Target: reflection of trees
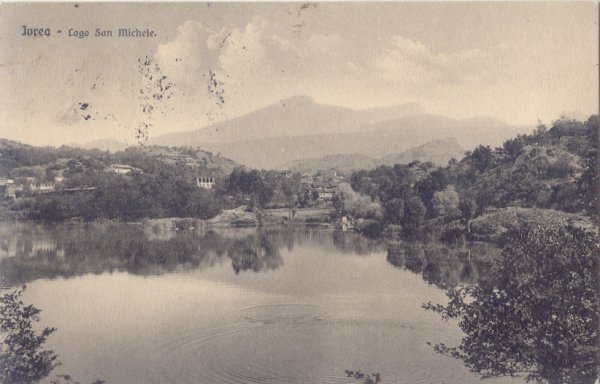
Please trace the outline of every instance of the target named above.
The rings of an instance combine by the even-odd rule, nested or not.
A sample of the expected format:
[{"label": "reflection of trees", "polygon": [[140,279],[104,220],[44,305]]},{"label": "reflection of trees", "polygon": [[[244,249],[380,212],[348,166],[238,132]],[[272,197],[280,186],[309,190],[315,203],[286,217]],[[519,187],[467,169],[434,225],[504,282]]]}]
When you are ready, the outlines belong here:
[{"label": "reflection of trees", "polygon": [[389,249],[391,250],[388,250],[387,259],[388,262],[396,267],[401,268],[405,266],[406,261],[406,257],[405,253],[400,250],[393,249]]},{"label": "reflection of trees", "polygon": [[428,304],[424,307],[441,313],[444,318],[460,318],[460,326],[466,335],[458,347],[451,348],[442,344],[436,346],[436,350],[460,359],[473,371],[488,377],[523,374],[531,381],[555,383],[593,383],[598,375],[599,356],[598,337],[598,313],[597,236],[572,227],[561,228],[522,228],[507,234],[501,256],[487,279],[480,280],[479,284],[460,287],[447,291],[450,301],[447,306]]},{"label": "reflection of trees", "polygon": [[232,267],[237,275],[240,271],[249,270],[256,272],[271,270],[279,268],[283,263],[283,259],[280,254],[279,249],[270,239],[269,237],[263,234],[257,235],[234,241],[228,249],[228,254],[231,259]]},{"label": "reflection of trees", "polygon": [[370,239],[357,233],[347,232],[337,230],[332,233],[333,243],[335,247],[345,253],[352,253],[362,255],[366,255],[378,250],[381,245],[380,241],[374,239]]},{"label": "reflection of trees", "polygon": [[0,270],[9,283],[16,284],[42,278],[70,277],[91,273],[111,272],[115,270],[144,275],[164,273],[181,269],[199,269],[212,266],[225,257],[231,257],[233,269],[237,272],[248,269],[259,271],[278,268],[283,262],[278,249],[289,244],[289,238],[269,236],[258,233],[250,234],[236,239],[211,231],[204,233],[193,231],[185,231],[165,239],[148,238],[142,225],[115,224],[101,225],[86,224],[84,225],[60,225],[48,228],[47,236],[53,240],[56,246],[50,249],[33,249],[31,237],[25,234],[17,239],[18,249],[17,255],[0,259]]},{"label": "reflection of trees", "polygon": [[[452,287],[460,283],[472,283],[477,281],[481,278],[479,271],[489,270],[487,259],[493,251],[491,246],[479,244],[470,247],[452,246],[440,243],[423,243],[408,242],[388,246],[388,252],[387,261],[398,268],[404,268],[416,273],[421,274],[424,280],[441,288]],[[473,249],[482,250],[487,253],[485,258],[479,258],[471,257],[471,254],[477,254]]]},{"label": "reflection of trees", "polygon": [[258,231],[215,231],[189,230],[192,224],[182,226],[182,230],[172,231],[171,225],[161,224],[83,223],[70,223],[42,226],[24,223],[13,227],[0,227],[0,234],[5,232],[11,243],[5,245],[9,257],[0,257],[0,271],[10,284],[17,284],[42,278],[71,277],[91,273],[99,274],[104,272],[121,271],[142,275],[157,274],[179,270],[187,270],[208,268],[229,258],[234,272],[251,271],[260,272],[277,269],[283,265],[282,250],[292,251],[296,244],[311,246],[317,244],[322,248],[331,248],[345,253],[368,254],[381,249],[381,243],[356,234],[314,229],[289,229],[265,228]]}]

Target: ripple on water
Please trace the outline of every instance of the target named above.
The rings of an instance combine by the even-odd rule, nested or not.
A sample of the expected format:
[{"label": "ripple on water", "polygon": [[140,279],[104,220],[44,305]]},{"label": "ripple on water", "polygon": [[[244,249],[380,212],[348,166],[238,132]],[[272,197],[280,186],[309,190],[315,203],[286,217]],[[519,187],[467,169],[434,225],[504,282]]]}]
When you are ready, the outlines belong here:
[{"label": "ripple on water", "polygon": [[297,324],[324,320],[329,316],[320,306],[311,304],[298,304],[294,303],[290,304],[275,304],[259,305],[246,307],[241,310],[243,319],[248,322],[267,325],[271,324]]},{"label": "ripple on water", "polygon": [[393,346],[406,345],[405,340],[411,340],[410,333],[419,330],[390,320],[374,320],[364,316],[349,316],[328,313],[321,305],[288,303],[250,306],[241,309],[237,318],[230,323],[209,327],[201,324],[170,338],[153,352],[157,375],[153,378],[155,383],[207,383],[232,384],[265,383],[279,384],[302,383],[328,384],[351,383],[344,373],[344,369],[365,369],[382,372],[385,383],[427,383],[458,382],[453,373],[442,369],[432,369],[431,362],[411,355],[414,351],[398,351]]}]

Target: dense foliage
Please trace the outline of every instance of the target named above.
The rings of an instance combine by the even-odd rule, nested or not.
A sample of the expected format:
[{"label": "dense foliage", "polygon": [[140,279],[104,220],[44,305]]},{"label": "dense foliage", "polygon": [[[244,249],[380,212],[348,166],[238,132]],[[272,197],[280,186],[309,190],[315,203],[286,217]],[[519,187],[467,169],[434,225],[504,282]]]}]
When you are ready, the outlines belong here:
[{"label": "dense foliage", "polygon": [[59,365],[57,360],[58,356],[52,351],[43,349],[43,345],[49,335],[56,330],[52,328],[43,328],[39,333],[34,330],[34,323],[39,321],[40,310],[30,305],[25,305],[21,299],[24,288],[18,290],[4,293],[0,297],[0,335],[2,339],[0,346],[0,382],[7,384],[34,384],[47,377],[54,368]]},{"label": "dense foliage", "polygon": [[[132,148],[114,153],[65,147],[55,148],[38,148],[2,141],[0,145],[1,166],[0,174],[26,186],[16,201],[7,198],[1,203],[4,207],[21,213],[27,218],[51,221],[60,221],[76,218],[85,220],[104,219],[132,220],[147,217],[183,216],[188,217],[209,218],[217,215],[226,203],[212,191],[201,189],[196,184],[196,176],[214,175],[220,184],[227,176],[227,167],[233,162],[215,157],[205,152],[178,148],[176,154],[190,161],[192,165],[162,157],[162,153],[169,153],[172,149],[162,147]],[[55,193],[33,193],[24,178],[34,178],[38,183],[51,182],[59,175],[64,181],[57,184]],[[117,174],[106,169],[113,164],[125,164],[134,170],[129,174]]]},{"label": "dense foliage", "polygon": [[466,335],[458,347],[449,347],[442,344],[436,346],[436,350],[460,359],[473,371],[488,377],[524,374],[528,380],[553,383],[593,383],[598,376],[599,357],[598,320],[598,240],[596,235],[574,227],[561,227],[522,227],[506,234],[501,256],[489,279],[481,281],[477,284],[454,288],[448,291],[449,302],[446,306],[430,303],[424,307],[441,313],[444,318],[459,318],[460,326]]},{"label": "dense foliage", "polygon": [[[533,133],[508,140],[500,147],[479,146],[459,160],[451,160],[446,167],[437,167],[430,163],[400,164],[355,172],[349,178],[351,189],[344,183],[337,185],[334,203],[338,213],[356,218],[376,219],[383,224],[402,225],[404,235],[414,239],[426,237],[429,230],[458,220],[465,226],[473,218],[481,215],[488,209],[509,207],[542,208],[582,214],[596,220],[598,136],[598,119],[594,116],[584,122],[562,119],[555,121],[550,128],[540,125]],[[295,208],[315,205],[316,189],[302,186],[299,174],[270,171],[248,170],[206,152],[182,148],[132,148],[114,153],[65,147],[55,148],[36,148],[5,141],[0,141],[0,175],[18,180],[33,177],[41,181],[52,180],[58,173],[66,178],[64,189],[95,188],[93,192],[33,194],[24,189],[25,199],[12,204],[5,201],[1,204],[34,219],[56,221],[78,218],[89,220],[100,218],[131,220],[147,217],[182,217],[211,218],[224,209],[244,205],[260,208]],[[117,163],[136,167],[141,171],[127,176],[105,172],[106,166]],[[195,176],[211,175],[216,177],[216,190],[201,190],[195,184]],[[161,156],[164,151],[171,151],[195,162],[192,166],[181,161],[165,161]]]},{"label": "dense foliage", "polygon": [[[248,170],[230,161],[203,151],[186,148],[149,147],[131,148],[113,153],[67,147],[53,148],[32,147],[0,139],[0,177],[7,177],[24,186],[16,201],[10,198],[0,199],[0,208],[9,209],[31,219],[50,221],[62,221],[75,218],[88,221],[98,219],[136,220],[141,218],[186,217],[206,219],[214,217],[223,209],[246,205],[259,208],[272,207],[283,207],[296,208],[308,203],[300,185],[300,175],[273,171]],[[35,193],[32,189],[35,184],[53,182],[58,175],[63,181],[58,184],[54,193]],[[195,177],[215,177],[215,188],[210,190],[199,188]],[[123,164],[133,168],[131,173],[121,174],[107,170],[112,164]],[[0,185],[0,194],[4,194],[4,187]],[[36,179],[34,184],[26,178]]]},{"label": "dense foliage", "polygon": [[349,184],[343,181],[338,187],[333,200],[333,204],[337,211],[343,214],[348,214],[355,218],[378,219],[382,219],[382,212],[381,205],[367,196],[355,192]]},{"label": "dense foliage", "polygon": [[214,192],[198,188],[192,179],[176,168],[167,166],[152,174],[138,174],[125,177],[121,175],[103,172],[90,171],[73,176],[69,181],[70,186],[93,186],[95,190],[70,193],[36,195],[27,210],[30,218],[52,221],[60,221],[75,217],[79,217],[85,220],[91,220],[99,218],[131,220],[147,217],[151,218],[172,216],[210,218],[219,213],[222,205],[215,196]]},{"label": "dense foliage", "polygon": [[531,135],[520,135],[505,142],[502,147],[493,149],[488,146],[480,146],[465,155],[460,161],[452,160],[444,167],[435,167],[431,164],[415,162],[407,165],[382,166],[370,171],[357,171],[351,177],[351,186],[357,192],[381,203],[385,223],[405,226],[409,233],[422,232],[425,223],[435,219],[435,223],[448,223],[454,220],[460,220],[464,223],[492,208],[520,207],[529,208],[542,208],[581,214],[596,220],[597,193],[598,120],[595,115],[585,122],[563,119],[555,121],[549,130],[541,124]]}]

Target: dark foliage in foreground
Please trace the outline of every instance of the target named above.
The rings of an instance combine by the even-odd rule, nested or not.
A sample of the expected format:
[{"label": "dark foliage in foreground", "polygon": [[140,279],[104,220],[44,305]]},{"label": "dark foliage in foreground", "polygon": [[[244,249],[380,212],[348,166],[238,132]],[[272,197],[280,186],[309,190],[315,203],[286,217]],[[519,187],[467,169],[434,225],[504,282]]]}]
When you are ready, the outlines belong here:
[{"label": "dark foliage in foreground", "polygon": [[25,287],[15,291],[6,293],[0,296],[0,333],[3,340],[0,346],[0,382],[7,384],[33,384],[48,376],[53,369],[59,365],[58,356],[52,351],[46,350],[42,347],[48,336],[53,333],[56,329],[46,327],[38,334],[34,329],[34,323],[39,321],[40,310],[30,305],[25,305],[21,299]]},{"label": "dark foliage in foreground", "polygon": [[[58,359],[58,355],[54,351],[45,349],[44,345],[47,339],[57,329],[47,327],[43,328],[39,333],[34,330],[34,323],[41,321],[39,315],[41,311],[32,305],[25,305],[21,298],[26,286],[19,289],[3,293],[0,297],[0,348],[0,382],[4,384],[36,384],[49,376],[53,370],[61,364]],[[50,381],[51,384],[81,384],[75,380],[69,374],[60,374]],[[104,384],[104,380],[98,379],[90,384]]]},{"label": "dark foliage in foreground", "polygon": [[445,306],[428,303],[423,307],[440,313],[444,319],[455,318],[460,319],[459,325],[466,335],[458,347],[451,347],[441,344],[434,346],[437,351],[462,360],[470,369],[486,378],[501,376],[525,375],[528,381],[555,383],[593,383],[598,376],[599,355],[598,338],[598,292],[597,259],[598,243],[595,235],[577,228],[567,226],[559,228],[521,228],[507,234],[500,262],[492,278],[478,284],[448,290],[449,303]]}]

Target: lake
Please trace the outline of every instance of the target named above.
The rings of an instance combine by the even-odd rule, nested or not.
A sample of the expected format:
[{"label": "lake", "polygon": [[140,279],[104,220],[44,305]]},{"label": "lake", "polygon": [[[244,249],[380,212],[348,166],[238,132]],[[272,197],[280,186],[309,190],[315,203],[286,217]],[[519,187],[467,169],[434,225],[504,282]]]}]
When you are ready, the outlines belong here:
[{"label": "lake", "polygon": [[[382,383],[480,383],[480,378],[467,370],[460,361],[438,354],[427,342],[457,345],[463,335],[455,321],[442,321],[439,315],[422,309],[423,302],[447,303],[444,286],[479,278],[482,267],[469,262],[471,252],[404,244],[398,252],[388,252],[387,244],[353,234],[320,229],[270,230],[249,229],[210,231],[194,228],[175,232],[163,225],[107,224],[65,224],[48,226],[26,223],[0,225],[0,269],[11,285],[27,283],[24,299],[42,310],[42,325],[58,328],[46,345],[58,353],[62,364],[53,374],[66,373],[85,383],[100,378],[110,383],[357,383],[344,370],[381,373]],[[518,379],[501,378],[489,383],[524,382]]]}]

